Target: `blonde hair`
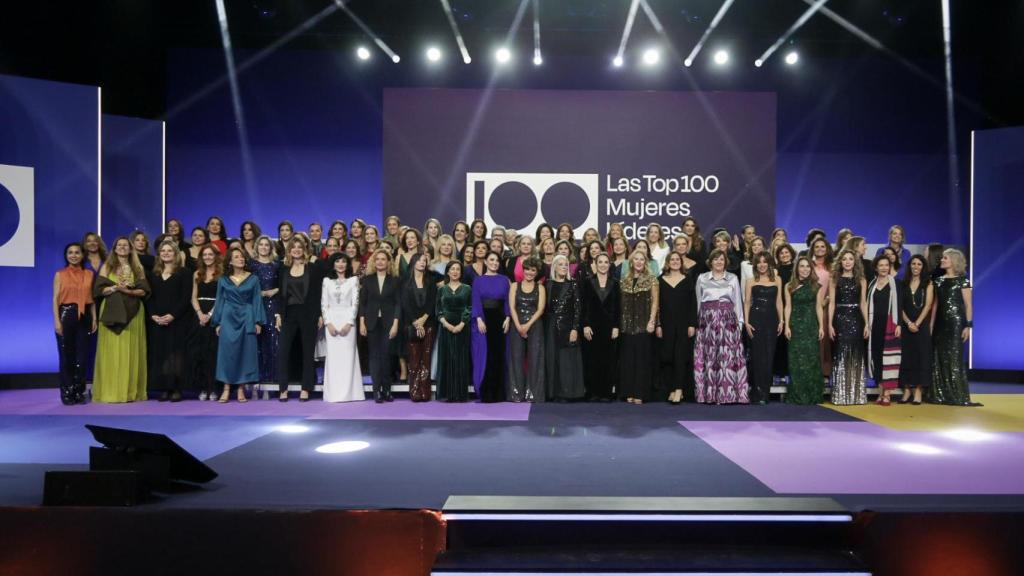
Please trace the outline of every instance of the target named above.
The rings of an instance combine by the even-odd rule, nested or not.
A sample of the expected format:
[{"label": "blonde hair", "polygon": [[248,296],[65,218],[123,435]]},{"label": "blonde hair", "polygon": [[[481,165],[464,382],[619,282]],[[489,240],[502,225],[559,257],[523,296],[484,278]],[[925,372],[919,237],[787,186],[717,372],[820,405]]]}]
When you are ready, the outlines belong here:
[{"label": "blonde hair", "polygon": [[643,255],[644,267],[641,277],[651,276],[649,261],[650,263],[649,256],[640,250],[634,249],[630,254],[627,260],[627,272],[624,278],[624,282],[629,283],[636,277],[633,265],[633,257],[638,254]]},{"label": "blonde hair", "polygon": [[128,262],[137,283],[145,277],[145,272],[130,240],[127,236],[120,236],[115,239],[104,263],[103,268],[108,275],[119,266],[119,259],[116,253],[116,247],[119,241],[123,240],[127,242],[129,246]]},{"label": "blonde hair", "polygon": [[965,275],[967,264],[965,256],[960,250],[950,248],[943,251],[943,255],[948,257],[952,265],[953,273],[958,276]]},{"label": "blonde hair", "polygon": [[308,244],[297,236],[301,233],[296,233],[293,238],[288,241],[287,247],[283,261],[284,266],[289,267],[294,264],[294,260],[291,254],[291,250],[296,244],[303,248],[303,264],[308,264],[308,260],[309,256],[308,251]]},{"label": "blonde hair", "polygon": [[571,278],[568,268],[569,263],[569,259],[565,256],[560,254],[556,254],[552,261],[551,266],[551,277],[554,278],[555,276],[555,271],[558,264],[559,260],[565,260],[567,268],[565,278],[563,279],[568,280]]},{"label": "blonde hair", "polygon": [[658,230],[658,234],[659,238],[657,243],[655,243],[658,248],[664,248],[668,247],[665,236],[664,228],[658,223],[650,223],[647,228],[647,232],[645,236],[645,240],[650,244],[650,231],[655,228]]},{"label": "blonde hair", "polygon": [[[387,259],[389,264],[385,269],[386,275],[394,275],[392,268],[393,268],[392,264],[394,261],[392,254],[385,249],[379,248],[372,253],[370,260],[375,261],[378,255],[383,254]],[[372,269],[373,273],[376,274],[376,270],[375,265]]]},{"label": "blonde hair", "polygon": [[165,263],[159,258],[159,253],[164,246],[170,246],[173,250],[174,257],[172,261],[172,273],[180,269],[180,250],[175,242],[169,239],[167,239],[160,243],[157,249],[156,254],[155,263],[153,268],[153,272],[158,275],[162,275],[164,273]]},{"label": "blonde hair", "polygon": [[431,262],[431,264],[439,262],[442,257],[440,247],[443,244],[448,244],[451,246],[452,250],[451,254],[446,257],[450,260],[456,258],[456,246],[453,237],[447,234],[441,234],[437,240],[437,246],[434,252],[434,257]]}]

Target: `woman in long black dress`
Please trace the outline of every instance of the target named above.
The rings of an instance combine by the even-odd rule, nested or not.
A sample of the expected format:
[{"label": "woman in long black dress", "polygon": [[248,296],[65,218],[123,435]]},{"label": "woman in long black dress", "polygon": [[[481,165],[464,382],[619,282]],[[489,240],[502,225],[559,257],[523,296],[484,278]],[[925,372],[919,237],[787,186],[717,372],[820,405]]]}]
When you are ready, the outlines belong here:
[{"label": "woman in long black dress", "polygon": [[866,298],[866,284],[859,260],[853,251],[844,249],[836,261],[829,284],[828,315],[832,320],[827,325],[830,338],[834,343],[835,357],[831,367],[831,402],[836,405],[867,404],[864,372],[865,368],[865,341],[869,334]]},{"label": "woman in long black dress", "polygon": [[[785,290],[792,277],[797,256],[795,249],[784,240],[785,231],[777,228],[773,233],[773,242],[780,230],[783,238],[772,251],[778,277],[781,281],[783,297],[785,308]],[[788,351],[789,341],[784,334],[777,338],[775,357],[773,363],[773,380],[785,384],[789,373],[788,362]]]},{"label": "woman in long black dress", "polygon": [[656,333],[658,339],[660,374],[659,397],[666,397],[670,403],[678,404],[684,397],[692,401],[695,397],[693,367],[693,343],[698,321],[694,276],[683,273],[684,256],[678,252],[670,252],[663,263],[665,267],[659,279],[659,312]]},{"label": "woman in long black dress", "polygon": [[160,400],[177,402],[181,400],[186,374],[185,364],[188,321],[187,313],[190,301],[190,273],[179,266],[179,250],[173,242],[168,240],[159,246],[155,268],[148,273],[151,292],[146,305],[147,323],[148,389],[161,391]]},{"label": "woman in long black dress", "polygon": [[751,392],[751,400],[764,405],[769,400],[772,381],[772,372],[777,338],[784,330],[783,313],[783,303],[780,279],[776,276],[767,253],[761,252],[753,256],[752,267],[752,278],[747,281],[744,287],[744,315],[747,319],[745,327],[749,340],[748,374]]},{"label": "woman in long black dress", "polygon": [[611,262],[607,253],[602,253],[594,258],[597,273],[582,284],[584,297],[583,333],[584,337],[582,348],[585,369],[584,382],[589,400],[607,402],[614,400],[618,374],[618,352],[619,324],[621,295],[618,281],[611,272]]},{"label": "woman in long black dress", "polygon": [[213,316],[219,279],[223,272],[223,261],[216,248],[211,245],[201,247],[192,283],[192,307],[196,314],[197,321],[193,326],[187,346],[191,378],[191,388],[199,390],[199,400],[215,400],[215,393],[218,349],[219,343],[215,328],[211,322]]},{"label": "woman in long black dress", "polygon": [[445,283],[438,289],[437,304],[437,316],[442,329],[439,334],[438,343],[437,399],[448,402],[464,402],[468,400],[468,390],[472,382],[472,370],[470,356],[470,333],[468,329],[472,311],[471,300],[471,288],[461,282],[463,264],[458,260],[451,260],[445,268]]},{"label": "woman in long black dress", "polygon": [[649,271],[647,254],[638,250],[632,253],[629,259],[629,268],[620,282],[621,302],[619,357],[619,381],[618,396],[630,403],[641,404],[650,397],[653,381],[653,371],[654,361],[651,338],[655,331],[658,311],[658,282]]},{"label": "woman in long black dress", "polygon": [[930,325],[930,319],[934,297],[933,286],[926,259],[920,255],[913,255],[910,260],[903,286],[902,337],[902,361],[900,375],[903,395],[898,403],[904,404],[910,402],[913,395],[913,404],[921,405],[923,389],[931,387],[932,377],[932,347]]},{"label": "woman in long black dress", "polygon": [[548,398],[557,401],[567,401],[579,399],[585,395],[582,360],[580,349],[581,303],[579,288],[575,280],[569,275],[569,259],[563,255],[556,255],[551,262],[551,274],[546,287],[548,294],[545,319],[545,352],[547,392]]}]

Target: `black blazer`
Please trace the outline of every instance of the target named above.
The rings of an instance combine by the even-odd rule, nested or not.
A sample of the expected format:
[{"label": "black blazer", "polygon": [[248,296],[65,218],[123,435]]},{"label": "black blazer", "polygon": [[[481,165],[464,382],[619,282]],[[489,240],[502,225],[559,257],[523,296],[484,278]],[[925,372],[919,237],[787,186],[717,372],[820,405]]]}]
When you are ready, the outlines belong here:
[{"label": "black blazer", "polygon": [[436,281],[431,274],[424,273],[424,297],[422,306],[418,304],[416,298],[416,284],[411,274],[403,284],[401,292],[401,317],[403,326],[408,327],[416,320],[426,314],[428,318],[425,327],[434,327],[437,322],[436,311],[437,289]]},{"label": "black blazer", "polygon": [[[301,317],[298,321],[307,323],[311,322],[315,325],[321,314],[322,281],[324,276],[323,267],[314,263],[307,263],[305,273],[308,277],[308,282],[301,311]],[[280,305],[279,312],[283,323],[286,319],[288,306],[287,301],[288,285],[299,280],[290,275],[290,268],[282,264],[278,271],[278,282]]]},{"label": "black blazer", "polygon": [[390,275],[386,277],[383,286],[383,290],[379,289],[377,277],[375,272],[364,277],[362,281],[359,304],[359,316],[365,323],[367,330],[372,330],[377,327],[378,321],[382,322],[385,329],[389,329],[395,319],[401,319],[401,283],[399,279]]},{"label": "black blazer", "polygon": [[594,276],[581,283],[583,295],[583,310],[582,325],[600,333],[606,332],[610,334],[611,329],[619,326],[620,302],[620,294],[619,281],[609,274],[607,287],[609,291],[603,301],[599,298],[597,290],[597,277]]}]

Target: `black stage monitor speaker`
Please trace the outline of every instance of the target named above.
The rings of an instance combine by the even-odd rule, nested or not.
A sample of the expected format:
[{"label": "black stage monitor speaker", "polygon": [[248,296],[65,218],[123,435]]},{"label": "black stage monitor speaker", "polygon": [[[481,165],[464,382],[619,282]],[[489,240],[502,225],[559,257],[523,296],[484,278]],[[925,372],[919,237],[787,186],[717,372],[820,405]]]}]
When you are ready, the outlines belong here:
[{"label": "black stage monitor speaker", "polygon": [[90,470],[130,470],[142,472],[150,486],[156,488],[166,485],[170,481],[183,481],[197,483],[205,483],[217,477],[217,473],[174,442],[167,435],[92,425],[86,425],[97,442],[103,445],[103,448],[94,447],[90,448]]}]

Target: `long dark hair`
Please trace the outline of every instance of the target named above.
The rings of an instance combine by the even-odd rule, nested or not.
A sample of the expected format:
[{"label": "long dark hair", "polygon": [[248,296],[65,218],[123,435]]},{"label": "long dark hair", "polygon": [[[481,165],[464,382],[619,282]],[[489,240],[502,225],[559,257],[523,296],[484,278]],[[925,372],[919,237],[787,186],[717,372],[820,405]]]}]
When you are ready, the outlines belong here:
[{"label": "long dark hair", "polygon": [[904,279],[908,286],[911,280],[910,264],[916,260],[921,262],[922,266],[922,269],[920,277],[920,286],[924,287],[931,283],[931,270],[926,257],[920,254],[915,254],[909,259],[906,270],[907,270]]},{"label": "long dark hair", "polygon": [[331,279],[337,279],[338,275],[335,266],[336,262],[342,259],[346,261],[346,269],[344,273],[344,277],[347,278],[351,277],[353,272],[351,260],[344,252],[340,251],[331,255],[328,259],[328,266],[327,277]]}]

